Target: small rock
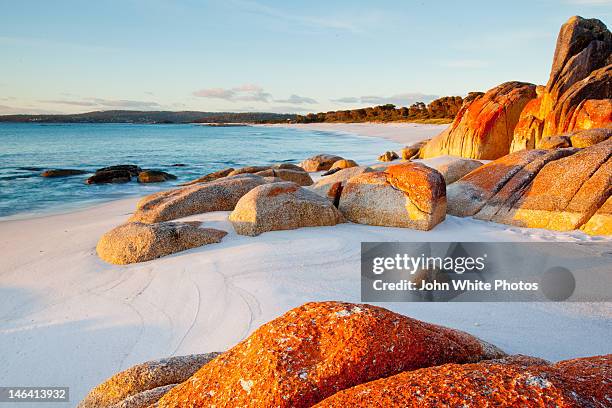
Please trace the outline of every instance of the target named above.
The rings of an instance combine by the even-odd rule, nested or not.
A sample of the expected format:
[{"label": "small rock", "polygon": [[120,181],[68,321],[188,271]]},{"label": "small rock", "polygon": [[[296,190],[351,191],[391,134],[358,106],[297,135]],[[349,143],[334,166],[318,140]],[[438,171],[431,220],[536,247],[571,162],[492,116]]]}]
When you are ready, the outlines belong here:
[{"label": "small rock", "polygon": [[270,166],[248,166],[246,167],[245,167],[234,170],[227,175],[231,176],[248,173],[252,174],[260,172],[266,170],[270,169]]},{"label": "small rock", "polygon": [[206,175],[191,181],[180,184],[178,185],[183,186],[188,186],[192,185],[211,181],[219,179],[227,176],[234,171],[234,168],[226,168],[228,169],[223,169]]},{"label": "small rock", "polygon": [[264,177],[273,177],[281,179],[281,180],[294,182],[302,186],[308,186],[313,184],[313,180],[307,172],[300,168],[299,171],[291,169],[273,168],[255,173],[254,174]]},{"label": "small rock", "polygon": [[170,180],[174,180],[178,178],[176,176],[169,173],[157,170],[144,170],[138,174],[138,183],[151,183],[164,182]]},{"label": "small rock", "polygon": [[397,153],[393,151],[387,151],[382,155],[378,157],[378,161],[388,162],[393,161],[399,159],[399,157]]},{"label": "small rock", "polygon": [[299,166],[308,172],[312,172],[325,171],[329,170],[334,163],[338,161],[343,159],[342,157],[328,154],[320,154],[312,157],[303,161]]},{"label": "small rock", "polygon": [[88,172],[86,171],[74,169],[51,169],[49,170],[45,170],[45,171],[41,173],[41,177],[53,178],[56,177],[64,177],[69,176],[86,174]]},{"label": "small rock", "polygon": [[94,175],[90,177],[86,180],[86,184],[94,184],[117,183],[128,183],[131,179],[132,175],[129,171],[125,170],[98,170]]}]

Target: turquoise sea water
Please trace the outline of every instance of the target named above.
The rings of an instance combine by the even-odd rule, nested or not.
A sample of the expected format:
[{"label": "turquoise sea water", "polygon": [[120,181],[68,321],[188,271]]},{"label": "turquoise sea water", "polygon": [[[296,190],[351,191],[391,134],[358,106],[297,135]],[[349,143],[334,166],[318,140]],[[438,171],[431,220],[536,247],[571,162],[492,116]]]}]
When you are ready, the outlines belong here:
[{"label": "turquoise sea water", "polygon": [[[142,195],[169,188],[177,184],[223,168],[288,162],[297,163],[307,157],[320,153],[331,153],[360,161],[373,161],[377,154],[399,146],[395,143],[379,139],[329,132],[272,127],[213,127],[194,125],[75,124],[0,123],[0,217],[26,213],[38,213],[71,208],[133,195]],[[38,176],[43,170],[53,168],[71,168],[89,171],[115,164],[136,164],[143,168],[165,170],[179,177],[177,181],[143,185],[134,181],[124,184],[87,185],[83,182],[89,174],[59,178],[45,178]],[[185,167],[172,167],[181,162]]]}]

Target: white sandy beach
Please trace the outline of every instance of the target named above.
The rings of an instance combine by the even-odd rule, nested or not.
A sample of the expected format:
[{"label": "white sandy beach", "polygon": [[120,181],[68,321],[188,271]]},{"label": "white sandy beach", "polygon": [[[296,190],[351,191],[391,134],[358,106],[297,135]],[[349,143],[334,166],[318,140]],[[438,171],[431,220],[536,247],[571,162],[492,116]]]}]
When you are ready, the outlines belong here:
[{"label": "white sandy beach", "polygon": [[[352,224],[266,233],[255,238],[236,235],[227,219],[228,212],[217,212],[187,217],[229,232],[221,243],[194,249],[153,261],[126,266],[108,265],[96,257],[95,244],[102,234],[125,221],[134,209],[137,199],[124,199],[68,213],[20,220],[0,221],[0,351],[0,384],[70,386],[72,407],[95,385],[116,372],[143,361],[176,355],[225,350],[241,340],[261,324],[307,301],[327,300],[360,301],[360,241],[582,241],[603,239],[576,232],[566,233],[516,228],[450,216],[430,232]],[[497,345],[509,353],[522,353],[554,360],[612,352],[612,309],[608,303],[404,303],[381,305],[409,316],[467,331]],[[357,124],[318,124],[309,126],[327,130],[387,138],[406,144],[436,135],[445,126]]]}]

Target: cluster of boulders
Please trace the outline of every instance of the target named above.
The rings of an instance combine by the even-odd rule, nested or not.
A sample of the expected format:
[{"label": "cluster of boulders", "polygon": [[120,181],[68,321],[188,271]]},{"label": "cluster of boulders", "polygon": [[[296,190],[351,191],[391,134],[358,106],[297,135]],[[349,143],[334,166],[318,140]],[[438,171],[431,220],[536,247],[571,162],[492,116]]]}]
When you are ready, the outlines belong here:
[{"label": "cluster of boulders", "polygon": [[[139,183],[155,183],[178,179],[175,175],[160,170],[142,169],[138,165],[127,164],[125,165],[115,165],[95,170],[94,174],[85,180],[86,184],[126,183],[131,181],[135,177]],[[66,177],[70,176],[81,175],[89,173],[88,171],[76,169],[51,169],[43,171],[40,175],[41,177],[50,178]]]},{"label": "cluster of boulders", "polygon": [[302,167],[287,163],[269,166],[254,166],[217,171],[187,183],[180,187],[146,196],[137,203],[136,210],[127,222],[104,235],[97,245],[98,256],[110,263],[121,264],[145,261],[202,245],[220,241],[226,232],[200,228],[192,224],[172,221],[189,216],[216,211],[230,211],[229,220],[237,234],[253,236],[269,231],[288,230],[304,227],[331,226],[348,221],[370,225],[400,227],[429,230],[444,220],[446,213],[446,177],[453,181],[475,168],[471,160],[456,158],[441,162],[437,168],[410,161],[379,168],[360,166],[354,161],[331,155],[322,154],[303,161],[301,165],[324,173],[315,184],[309,173]]},{"label": "cluster of boulders", "polygon": [[117,374],[93,389],[80,404],[80,408],[131,407],[292,407],[436,407],[441,406],[556,407],[608,407],[611,399],[612,354],[564,361],[553,364],[538,358],[519,355],[509,356],[496,347],[464,332],[423,322],[372,305],[335,302],[320,302],[304,304],[263,325],[247,338],[226,352],[177,357],[140,364]]},{"label": "cluster of boulders", "polygon": [[[443,155],[453,155],[477,159],[495,160],[511,152],[527,149],[570,147],[569,141],[574,133],[581,130],[612,127],[612,35],[603,23],[596,19],[586,19],[576,16],[569,19],[560,30],[548,84],[542,86],[519,82],[507,82],[484,93],[465,98],[462,106],[450,127],[425,145],[420,151],[420,157],[425,158]],[[586,147],[582,145],[570,144],[575,147]]]}]

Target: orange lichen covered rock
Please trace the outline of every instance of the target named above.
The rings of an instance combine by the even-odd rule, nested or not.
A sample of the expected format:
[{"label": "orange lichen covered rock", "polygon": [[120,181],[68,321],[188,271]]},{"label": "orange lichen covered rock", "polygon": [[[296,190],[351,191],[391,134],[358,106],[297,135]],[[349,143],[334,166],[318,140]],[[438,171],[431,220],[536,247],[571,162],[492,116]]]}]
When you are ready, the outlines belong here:
[{"label": "orange lichen covered rock", "polygon": [[420,158],[427,158],[445,155],[451,155],[477,159],[494,160],[509,153],[514,130],[522,110],[528,102],[536,97],[535,85],[521,82],[506,82],[496,87],[464,104],[449,128],[429,141],[420,151]]},{"label": "orange lichen covered rock", "polygon": [[412,319],[375,306],[335,302],[322,302],[305,304],[262,326],[246,339],[202,368],[189,379],[168,392],[158,403],[158,407],[309,407],[342,390],[362,383],[406,371],[450,362],[463,363],[501,357],[502,352],[470,335]]},{"label": "orange lichen covered rock", "polygon": [[213,181],[227,176],[234,171],[234,168],[228,168],[220,170],[214,172],[198,178],[191,181],[179,184],[181,186],[188,186],[201,183]]},{"label": "orange lichen covered rock", "polygon": [[612,196],[610,196],[602,206],[597,211],[581,228],[585,233],[592,235],[612,235]]},{"label": "orange lichen covered rock", "polygon": [[446,187],[444,177],[436,170],[419,163],[406,162],[401,164],[388,166],[385,171],[363,173],[348,180],[342,191],[338,207],[345,217],[353,222],[370,225],[404,227],[425,230],[430,230],[445,219],[446,211]]},{"label": "orange lichen covered rock", "polygon": [[612,119],[612,35],[603,22],[596,19],[585,19],[574,15],[562,26],[558,37],[549,80],[546,86],[538,92],[538,98],[525,106],[518,124],[515,128],[511,151],[540,148],[540,142],[544,137],[564,134],[572,131],[610,126]]},{"label": "orange lichen covered rock", "polygon": [[612,191],[612,139],[581,150],[574,154],[548,163],[540,170],[528,187],[504,217],[498,221],[519,226],[567,231],[579,228],[591,218],[607,199]]},{"label": "orange lichen covered rock", "polygon": [[552,365],[537,359],[521,357],[487,361],[473,364],[450,364],[406,372],[390,377],[367,383],[342,391],[316,405],[317,408],[374,407],[396,408],[403,407],[427,408],[432,407],[545,407],[573,408],[584,407],[609,407],[612,396],[610,384],[612,377],[612,360],[611,355],[565,361]]}]

